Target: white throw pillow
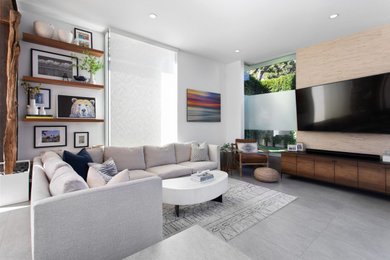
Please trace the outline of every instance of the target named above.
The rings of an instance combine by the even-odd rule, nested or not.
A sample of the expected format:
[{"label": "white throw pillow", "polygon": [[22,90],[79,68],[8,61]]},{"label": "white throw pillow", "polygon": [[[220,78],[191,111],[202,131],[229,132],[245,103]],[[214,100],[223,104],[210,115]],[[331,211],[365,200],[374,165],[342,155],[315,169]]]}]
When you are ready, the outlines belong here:
[{"label": "white throw pillow", "polygon": [[43,165],[44,170],[49,181],[51,181],[57,169],[58,169],[64,166],[68,166],[68,163],[64,162],[59,156],[52,156],[54,157],[49,157],[45,159],[45,161]]},{"label": "white throw pillow", "polygon": [[258,151],[257,142],[253,142],[255,143],[237,143],[238,149],[244,153],[257,153]]},{"label": "white throw pillow", "polygon": [[191,146],[191,160],[192,162],[203,161],[209,161],[209,159],[208,144],[205,142],[198,145],[197,143],[192,143]]},{"label": "white throw pillow", "polygon": [[110,158],[103,163],[104,164],[92,163],[88,163],[88,166],[93,168],[101,175],[105,182],[107,182],[111,180],[118,172],[116,165],[113,159],[111,158]]},{"label": "white throw pillow", "polygon": [[130,181],[130,172],[126,169],[120,172],[113,177],[112,177],[110,181],[106,183],[106,182],[96,169],[92,167],[90,167],[88,172],[87,179],[87,183],[90,188],[94,188],[103,186],[117,184],[123,182]]}]

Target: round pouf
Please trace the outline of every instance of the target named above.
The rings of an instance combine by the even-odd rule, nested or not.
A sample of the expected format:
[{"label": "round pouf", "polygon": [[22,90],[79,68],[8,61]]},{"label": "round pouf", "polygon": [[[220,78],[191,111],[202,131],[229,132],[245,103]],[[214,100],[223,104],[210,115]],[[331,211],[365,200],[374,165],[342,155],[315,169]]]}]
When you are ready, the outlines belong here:
[{"label": "round pouf", "polygon": [[279,173],[279,172],[274,169],[265,167],[261,167],[256,169],[255,168],[254,175],[255,179],[256,179],[262,182],[275,182],[279,181],[280,174]]}]

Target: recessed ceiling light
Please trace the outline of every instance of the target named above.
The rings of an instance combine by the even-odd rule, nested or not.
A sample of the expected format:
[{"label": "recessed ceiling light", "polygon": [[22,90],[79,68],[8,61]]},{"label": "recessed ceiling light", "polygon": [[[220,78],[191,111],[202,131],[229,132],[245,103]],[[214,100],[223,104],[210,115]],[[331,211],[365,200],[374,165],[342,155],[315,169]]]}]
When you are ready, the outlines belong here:
[{"label": "recessed ceiling light", "polygon": [[241,50],[237,49],[236,48],[235,53],[239,53],[240,51]]},{"label": "recessed ceiling light", "polygon": [[157,18],[157,14],[153,13],[150,13],[149,16],[151,19],[156,19]]},{"label": "recessed ceiling light", "polygon": [[338,17],[340,15],[337,13],[333,14],[332,13],[329,17],[330,19],[334,19]]}]

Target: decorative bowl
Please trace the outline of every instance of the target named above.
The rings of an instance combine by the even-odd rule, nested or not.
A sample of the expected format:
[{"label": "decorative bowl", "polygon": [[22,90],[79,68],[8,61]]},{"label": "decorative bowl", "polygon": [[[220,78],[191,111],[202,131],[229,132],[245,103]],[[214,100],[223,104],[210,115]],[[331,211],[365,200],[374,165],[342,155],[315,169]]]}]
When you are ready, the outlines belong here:
[{"label": "decorative bowl", "polygon": [[70,43],[72,43],[73,39],[73,33],[70,31],[65,30],[61,29],[59,29],[57,33],[58,37],[59,40],[63,42]]},{"label": "decorative bowl", "polygon": [[34,30],[37,35],[43,37],[48,38],[52,38],[54,33],[54,26],[45,22],[41,21],[34,21]]}]

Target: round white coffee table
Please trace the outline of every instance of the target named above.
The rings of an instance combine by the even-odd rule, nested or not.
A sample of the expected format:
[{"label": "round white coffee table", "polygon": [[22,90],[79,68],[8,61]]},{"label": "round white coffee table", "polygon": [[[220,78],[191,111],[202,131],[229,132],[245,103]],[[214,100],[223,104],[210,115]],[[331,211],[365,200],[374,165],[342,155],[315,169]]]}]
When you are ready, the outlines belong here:
[{"label": "round white coffee table", "polygon": [[163,203],[171,204],[175,206],[176,215],[179,216],[179,205],[191,205],[201,203],[212,200],[215,200],[222,203],[222,194],[228,190],[228,173],[218,170],[210,171],[214,176],[214,180],[203,183],[198,182],[191,180],[191,176],[168,179],[162,181],[162,195]]}]

